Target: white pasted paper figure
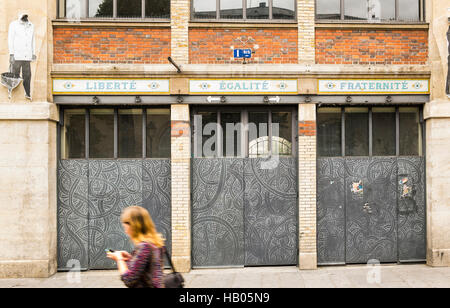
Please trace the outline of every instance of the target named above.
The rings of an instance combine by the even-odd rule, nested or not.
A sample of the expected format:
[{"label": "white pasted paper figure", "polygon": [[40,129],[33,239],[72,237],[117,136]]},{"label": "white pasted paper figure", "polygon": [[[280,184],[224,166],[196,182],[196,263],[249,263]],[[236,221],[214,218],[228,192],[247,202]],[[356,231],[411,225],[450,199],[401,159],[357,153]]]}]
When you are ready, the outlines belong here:
[{"label": "white pasted paper figure", "polygon": [[31,62],[36,60],[34,29],[34,25],[29,20],[29,15],[26,13],[19,13],[18,20],[13,21],[9,26],[8,41],[11,73],[16,77],[19,77],[21,72],[25,91],[25,97],[31,101]]}]

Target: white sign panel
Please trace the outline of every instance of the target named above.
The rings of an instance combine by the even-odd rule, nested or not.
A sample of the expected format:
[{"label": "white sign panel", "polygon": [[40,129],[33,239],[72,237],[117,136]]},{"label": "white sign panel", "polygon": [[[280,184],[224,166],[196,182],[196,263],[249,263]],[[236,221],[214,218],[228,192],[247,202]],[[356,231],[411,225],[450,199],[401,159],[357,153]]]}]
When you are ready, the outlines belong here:
[{"label": "white sign panel", "polygon": [[131,94],[135,95],[138,94],[142,95],[149,94],[170,94],[169,80],[145,79],[53,79],[53,94],[66,94],[70,95],[79,94],[112,95],[123,94],[121,95]]},{"label": "white sign panel", "polygon": [[318,79],[318,93],[321,94],[429,94],[430,90],[429,81],[428,79],[416,79],[412,80],[394,79],[364,79],[360,80],[352,79]]},{"label": "white sign panel", "polygon": [[190,93],[193,94],[298,94],[298,79],[275,79],[277,80],[269,79],[238,79],[212,80],[206,79],[208,80],[190,80]]}]

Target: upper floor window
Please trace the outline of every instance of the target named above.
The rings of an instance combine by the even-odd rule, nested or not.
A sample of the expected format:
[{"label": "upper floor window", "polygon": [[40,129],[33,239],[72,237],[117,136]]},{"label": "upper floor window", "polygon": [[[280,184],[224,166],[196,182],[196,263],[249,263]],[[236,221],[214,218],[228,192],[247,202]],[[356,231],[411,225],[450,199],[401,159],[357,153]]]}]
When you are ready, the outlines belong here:
[{"label": "upper floor window", "polygon": [[236,20],[296,20],[296,0],[192,0],[192,18],[199,20],[209,19]]},{"label": "upper floor window", "polygon": [[316,19],[321,20],[338,20],[353,21],[376,22],[391,22],[395,21],[406,22],[417,22],[424,21],[424,0],[316,0]]},{"label": "upper floor window", "polygon": [[59,6],[59,16],[74,20],[90,18],[155,18],[170,19],[170,0],[58,0]]}]

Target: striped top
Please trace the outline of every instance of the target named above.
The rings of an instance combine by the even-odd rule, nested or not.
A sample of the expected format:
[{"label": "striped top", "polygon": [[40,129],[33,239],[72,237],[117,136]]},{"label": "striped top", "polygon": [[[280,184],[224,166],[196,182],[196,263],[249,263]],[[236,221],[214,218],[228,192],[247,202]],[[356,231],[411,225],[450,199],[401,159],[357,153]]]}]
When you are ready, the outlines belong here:
[{"label": "striped top", "polygon": [[135,249],[132,254],[132,258],[126,262],[129,269],[125,273],[121,275],[121,279],[128,288],[163,288],[163,248],[159,248],[152,244],[146,242],[142,242],[135,246]]}]

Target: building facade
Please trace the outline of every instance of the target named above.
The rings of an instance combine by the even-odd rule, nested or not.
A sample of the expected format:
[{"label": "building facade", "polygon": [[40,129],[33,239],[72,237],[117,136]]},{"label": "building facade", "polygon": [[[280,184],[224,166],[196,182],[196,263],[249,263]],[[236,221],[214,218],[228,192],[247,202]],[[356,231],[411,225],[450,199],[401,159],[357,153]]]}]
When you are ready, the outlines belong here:
[{"label": "building facade", "polygon": [[[450,183],[449,156],[450,101],[447,90],[450,1],[406,0],[236,0],[130,0],[45,0],[0,2],[1,28],[0,62],[7,73],[12,51],[29,47],[37,61],[30,61],[32,102],[24,96],[22,83],[9,96],[7,87],[0,91],[0,204],[0,277],[47,277],[59,270],[115,268],[104,254],[105,249],[132,249],[120,226],[120,213],[126,206],[139,205],[148,209],[173,256],[174,265],[181,271],[205,267],[297,265],[300,269],[314,269],[321,265],[424,262],[431,266],[450,266],[450,196],[447,187]],[[26,12],[30,23],[18,19],[27,36],[9,26]]]}]

